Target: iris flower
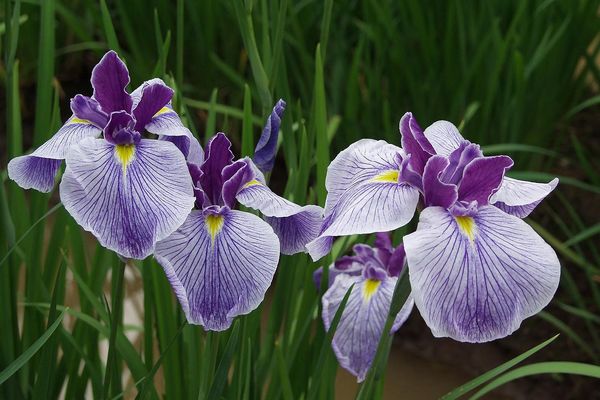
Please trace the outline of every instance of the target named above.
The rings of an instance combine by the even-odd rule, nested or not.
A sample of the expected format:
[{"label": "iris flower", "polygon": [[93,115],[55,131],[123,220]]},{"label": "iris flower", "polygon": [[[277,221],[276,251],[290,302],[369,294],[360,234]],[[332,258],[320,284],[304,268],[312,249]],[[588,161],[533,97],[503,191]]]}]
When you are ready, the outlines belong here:
[{"label": "iris flower", "polygon": [[[246,158],[235,161],[230,142],[223,133],[218,133],[207,145],[204,161],[199,165],[188,160],[190,173],[194,186],[196,206],[182,226],[167,238],[157,244],[155,255],[158,262],[162,265],[189,322],[201,325],[208,330],[221,331],[229,328],[234,317],[251,312],[261,303],[274,275],[279,259],[279,253],[292,254],[303,251],[306,243],[316,237],[322,220],[322,208],[310,205],[302,207],[275,194],[268,188],[264,176],[251,159]],[[245,206],[258,210],[266,217],[266,221],[251,213],[234,209],[238,202]],[[281,115],[276,105],[274,114]]]},{"label": "iris flower", "polygon": [[503,176],[514,163],[508,156],[484,157],[479,146],[464,139],[455,126],[446,121],[439,121],[422,131],[410,113],[401,120],[400,127],[404,141],[412,144],[404,148],[411,152],[411,168],[422,173],[422,185],[425,207],[421,214],[416,232],[404,237],[413,296],[418,309],[436,337],[447,337],[466,342],[484,342],[507,336],[516,330],[524,319],[537,313],[550,302],[558,286],[560,274],[560,263],[555,252],[523,219],[557,186],[557,178],[547,184],[522,181]]},{"label": "iris flower", "polygon": [[77,95],[70,101],[73,114],[55,135],[32,153],[11,160],[8,166],[9,177],[26,189],[32,188],[44,192],[51,191],[62,159],[66,159],[67,166],[60,185],[60,196],[65,208],[84,229],[93,233],[102,245],[128,258],[142,259],[152,253],[156,242],[170,234],[183,223],[194,203],[192,183],[188,173],[185,158],[175,145],[168,141],[143,139],[142,135],[146,130],[162,137],[181,136],[180,145],[190,147],[189,133],[170,106],[173,91],[158,79],[146,82],[131,94],[125,92],[130,80],[127,68],[114,51],[109,51],[93,69],[91,80],[93,91],[92,97]]},{"label": "iris flower", "polygon": [[[402,245],[394,248],[387,233],[378,233],[374,248],[364,244],[354,245],[354,255],[341,257],[329,269],[329,287],[322,299],[323,308],[322,315],[325,327],[329,331],[333,319],[347,291],[352,287],[352,291],[344,309],[332,342],[334,352],[341,366],[356,376],[359,383],[364,380],[374,358],[389,311],[394,290],[399,274],[405,265],[405,253]],[[413,307],[414,301],[409,297],[395,318],[390,334],[396,332],[408,317]],[[322,274],[322,267],[314,273],[315,282],[319,288]]]}]

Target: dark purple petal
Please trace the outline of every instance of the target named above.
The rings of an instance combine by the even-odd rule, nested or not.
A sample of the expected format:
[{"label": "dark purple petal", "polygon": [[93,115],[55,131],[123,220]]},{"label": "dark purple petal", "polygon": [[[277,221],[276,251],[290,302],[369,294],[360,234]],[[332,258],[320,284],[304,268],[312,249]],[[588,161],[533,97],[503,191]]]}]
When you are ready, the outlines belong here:
[{"label": "dark purple petal", "polygon": [[89,97],[78,94],[70,102],[71,109],[75,117],[81,120],[86,120],[90,122],[100,129],[104,128],[108,122],[108,116],[101,108],[99,103],[95,100]]},{"label": "dark purple petal", "polygon": [[242,160],[239,160],[225,167],[222,172],[222,178],[223,184],[222,195],[223,203],[232,209],[236,203],[236,196],[239,190],[248,182],[253,179],[252,173],[246,162]]},{"label": "dark purple petal", "polygon": [[146,85],[143,89],[140,100],[133,112],[133,114],[136,120],[135,130],[142,132],[146,126],[158,112],[170,102],[174,92],[172,89],[162,83],[157,82]]},{"label": "dark purple petal", "polygon": [[93,97],[97,100],[105,113],[109,114],[112,112],[122,110],[130,113],[132,106],[132,98],[125,90],[130,81],[129,74],[126,65],[121,61],[116,52],[108,51],[93,69],[91,81],[94,91]]},{"label": "dark purple petal", "polygon": [[439,206],[447,208],[456,202],[458,194],[456,185],[442,182],[440,179],[442,172],[449,166],[449,162],[447,158],[442,156],[436,155],[429,159],[425,168],[423,176],[423,187],[425,202],[425,206]]},{"label": "dark purple petal", "polygon": [[368,263],[365,267],[363,272],[363,276],[367,279],[375,280],[378,281],[382,281],[386,279],[388,275],[387,270],[380,268],[380,265],[373,263]]},{"label": "dark purple petal", "polygon": [[501,185],[505,173],[513,164],[512,158],[505,156],[494,156],[475,159],[465,167],[463,176],[458,189],[459,200],[468,202],[477,201],[479,206],[488,205],[490,197]]},{"label": "dark purple petal", "polygon": [[423,173],[424,167],[429,157],[435,153],[433,148],[425,136],[413,115],[409,112],[404,115],[400,121],[399,127],[402,138],[401,141],[402,147],[406,153],[411,155],[410,164],[414,171],[419,174]]},{"label": "dark purple petal", "polygon": [[377,232],[375,235],[375,241],[374,243],[376,248],[384,249],[392,251],[393,249],[390,232]]},{"label": "dark purple petal", "polygon": [[400,154],[397,154],[397,158],[400,159],[400,164],[401,166],[399,176],[399,181],[407,183],[417,189],[421,191],[423,190],[422,183],[422,179],[421,175],[415,172],[410,165],[410,161],[412,157],[410,153],[403,158]]},{"label": "dark purple petal", "polygon": [[281,98],[274,107],[264,127],[260,138],[255,148],[253,160],[254,162],[262,172],[269,172],[273,169],[277,148],[277,144],[282,116],[285,110],[286,104]]},{"label": "dark purple petal", "polygon": [[142,138],[139,132],[134,130],[135,121],[131,115],[124,111],[117,111],[112,113],[111,114],[108,123],[104,130],[104,136],[106,140],[113,144],[135,144]]},{"label": "dark purple petal", "polygon": [[397,277],[402,270],[404,266],[406,257],[405,249],[403,244],[400,244],[394,251],[391,256],[388,262],[387,267],[388,273],[390,276]]},{"label": "dark purple petal", "polygon": [[483,157],[483,154],[478,145],[466,141],[461,143],[457,149],[450,154],[449,158],[449,165],[444,171],[440,178],[442,182],[453,184],[458,184],[462,178],[465,167],[476,158]]},{"label": "dark purple petal", "polygon": [[200,179],[201,185],[209,201],[214,205],[221,205],[221,195],[223,183],[222,176],[223,169],[232,162],[234,156],[230,149],[231,143],[224,133],[218,132],[209,142],[206,148],[205,160],[201,167],[203,173]]}]

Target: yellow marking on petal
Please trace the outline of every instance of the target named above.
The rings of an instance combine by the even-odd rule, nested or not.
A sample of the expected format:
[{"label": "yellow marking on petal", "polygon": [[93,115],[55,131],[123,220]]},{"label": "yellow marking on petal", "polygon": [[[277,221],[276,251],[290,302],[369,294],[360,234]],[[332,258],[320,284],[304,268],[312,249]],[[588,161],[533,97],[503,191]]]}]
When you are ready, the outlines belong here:
[{"label": "yellow marking on petal", "polygon": [[370,180],[373,182],[394,183],[398,183],[399,175],[399,171],[397,170],[389,170],[384,172],[377,175]]},{"label": "yellow marking on petal", "polygon": [[262,183],[255,179],[253,179],[244,185],[243,188],[245,188],[257,185],[262,185]]},{"label": "yellow marking on petal", "polygon": [[161,115],[166,113],[173,112],[173,110],[165,106],[166,107],[162,107],[153,117],[153,118]]},{"label": "yellow marking on petal", "polygon": [[82,119],[76,117],[72,117],[67,123],[68,124],[90,124],[92,123],[88,120]]},{"label": "yellow marking on petal", "polygon": [[373,279],[367,279],[363,287],[362,293],[364,301],[369,301],[370,299],[376,292],[381,283],[381,281]]},{"label": "yellow marking on petal", "polygon": [[224,223],[224,218],[220,215],[211,215],[213,214],[207,216],[205,222],[206,228],[208,232],[211,237],[211,241],[213,244],[216,237],[222,228]]},{"label": "yellow marking on petal", "polygon": [[115,156],[122,167],[123,173],[125,176],[127,168],[133,160],[135,155],[135,145],[131,144],[126,145],[115,145]]},{"label": "yellow marking on petal", "polygon": [[475,222],[473,218],[468,216],[456,216],[455,219],[457,223],[459,229],[464,235],[468,237],[472,244],[473,243],[475,236],[477,226],[476,228]]}]

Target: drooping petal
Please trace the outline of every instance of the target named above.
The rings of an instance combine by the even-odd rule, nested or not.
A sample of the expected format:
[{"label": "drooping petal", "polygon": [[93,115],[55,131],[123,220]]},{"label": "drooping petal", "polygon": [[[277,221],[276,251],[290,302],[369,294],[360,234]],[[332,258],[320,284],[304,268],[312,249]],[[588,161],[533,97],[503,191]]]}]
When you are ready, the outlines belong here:
[{"label": "drooping petal", "polygon": [[61,160],[65,158],[68,150],[71,146],[88,137],[98,137],[102,131],[88,121],[72,117],[60,129],[55,135],[30,154],[13,158],[8,164],[8,176],[24,189],[35,189],[42,192],[50,192],[54,185],[54,180],[60,166]]},{"label": "drooping petal", "polygon": [[279,258],[279,241],[270,226],[259,218],[249,213],[225,209],[219,214],[204,214],[200,211],[193,211],[183,225],[173,234],[157,244],[155,255],[158,261],[162,265],[189,322],[201,325],[208,330],[222,331],[229,328],[234,317],[249,313],[261,303],[273,278]]},{"label": "drooping petal", "polygon": [[304,251],[306,244],[316,238],[320,230],[323,216],[323,208],[314,205],[300,206],[272,192],[264,183],[259,174],[258,179],[254,179],[247,183],[237,194],[236,198],[242,205],[258,210],[266,217],[266,221],[272,226],[281,242],[281,252],[288,255]]},{"label": "drooping petal", "polygon": [[449,166],[449,162],[447,158],[439,155],[435,155],[429,159],[426,165],[423,176],[423,189],[426,206],[439,206],[447,208],[454,204],[458,198],[458,193],[456,185],[442,182],[440,177],[443,171]]},{"label": "drooping petal", "polygon": [[399,129],[402,136],[402,147],[406,153],[411,154],[410,163],[413,170],[419,174],[422,174],[427,161],[435,152],[431,144],[427,139],[416,120],[410,112],[407,112],[401,119],[399,125]]},{"label": "drooping petal", "polygon": [[130,113],[132,109],[132,97],[126,92],[126,88],[130,81],[129,74],[126,66],[114,51],[108,51],[102,58],[92,71],[91,81],[94,91],[93,98],[96,99],[106,114],[116,111],[122,110]]},{"label": "drooping petal", "polygon": [[277,148],[277,144],[282,116],[285,110],[286,104],[281,98],[274,107],[264,127],[260,138],[256,146],[254,153],[253,161],[262,172],[269,172],[273,169]]},{"label": "drooping petal", "polygon": [[448,156],[462,144],[465,141],[455,125],[447,121],[441,120],[435,122],[427,128],[425,129],[424,136],[429,140],[437,155]]},{"label": "drooping petal", "polygon": [[507,177],[504,177],[500,189],[490,197],[490,203],[510,214],[522,218],[527,217],[543,199],[555,189],[558,183],[558,177],[547,183],[538,183],[519,180]]},{"label": "drooping petal", "polygon": [[67,168],[60,186],[61,199],[66,209],[84,229],[94,234],[102,245],[128,258],[142,259],[152,253],[156,242],[168,236],[184,222],[194,203],[192,184],[184,157],[174,145],[163,141],[142,139],[137,145],[115,146],[106,141],[88,138],[73,146],[67,157]]},{"label": "drooping petal", "polygon": [[133,114],[136,120],[135,129],[140,132],[149,124],[156,114],[169,104],[173,95],[173,90],[164,84],[162,83],[156,82],[148,84],[143,87],[141,97],[133,111]]},{"label": "drooping petal", "polygon": [[[336,277],[333,284],[322,298],[324,327],[329,330],[335,314],[348,290],[354,285],[339,322],[332,343],[333,350],[341,366],[357,377],[358,383],[364,380],[374,358],[389,310],[397,278],[389,278],[379,281],[341,274]],[[390,333],[396,332],[408,317],[413,306],[413,301],[409,298],[397,315]]]},{"label": "drooping petal", "polygon": [[404,237],[413,297],[422,316],[436,337],[447,337],[466,342],[484,342],[504,337],[518,329],[522,320],[539,312],[551,300],[559,284],[560,264],[555,252],[531,227],[518,218],[507,214],[492,206],[484,206],[475,217],[454,217],[442,207],[429,207],[422,212],[417,231]]},{"label": "drooping petal", "polygon": [[231,143],[224,133],[220,132],[209,141],[206,150],[205,159],[201,167],[202,173],[200,180],[203,189],[209,200],[212,204],[217,205],[221,203],[221,194],[223,182],[222,177],[222,172],[225,167],[231,163],[234,157],[231,151]]},{"label": "drooping petal", "polygon": [[514,164],[511,158],[507,156],[495,156],[491,157],[484,157],[476,159],[466,166],[463,175],[463,177],[458,188],[458,196],[459,200],[468,202],[477,201],[479,206],[488,205],[490,196],[499,188],[504,177],[505,172]]}]

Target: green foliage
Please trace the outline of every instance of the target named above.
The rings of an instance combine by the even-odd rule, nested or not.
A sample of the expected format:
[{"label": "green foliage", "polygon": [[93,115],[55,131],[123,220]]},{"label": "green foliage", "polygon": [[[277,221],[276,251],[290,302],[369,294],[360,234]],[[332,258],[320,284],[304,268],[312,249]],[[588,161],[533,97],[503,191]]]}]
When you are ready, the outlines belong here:
[{"label": "green foliage", "polygon": [[[3,57],[0,76],[5,95],[6,134],[1,136],[0,209],[0,382],[0,398],[18,399],[33,398],[83,398],[89,390],[95,398],[187,398],[268,399],[333,398],[338,367],[329,347],[333,332],[325,333],[320,317],[320,297],[311,279],[316,265],[305,255],[283,256],[267,301],[251,314],[238,318],[231,330],[211,334],[187,323],[160,266],[151,259],[125,266],[143,285],[144,320],[141,326],[123,325],[123,263],[114,255],[90,241],[57,201],[57,194],[26,193],[8,180],[4,170],[7,160],[48,139],[69,115],[68,99],[79,92],[91,93],[87,83],[92,63],[108,48],[119,51],[130,69],[133,87],[157,74],[177,90],[174,105],[189,127],[204,142],[220,129],[228,133],[238,154],[251,155],[262,126],[276,99],[283,98],[289,103],[282,124],[280,158],[271,179],[280,193],[301,204],[324,203],[326,167],[337,152],[359,138],[372,137],[399,144],[397,122],[405,111],[413,111],[423,126],[442,118],[458,123],[468,139],[483,144],[487,153],[509,153],[517,162],[516,178],[548,181],[560,161],[580,166],[579,174],[561,170],[561,192],[544,208],[545,224],[530,223],[559,252],[564,268],[558,301],[540,316],[551,331],[558,330],[592,362],[600,358],[600,309],[598,223],[588,221],[570,199],[600,194],[597,158],[577,136],[568,135],[564,126],[600,102],[598,95],[590,95],[590,84],[600,84],[598,65],[599,0],[512,1],[335,1],[243,0],[218,1],[99,0],[5,0],[0,27]],[[452,399],[484,385],[475,398],[511,380],[534,374],[574,373],[598,378],[598,367],[568,362],[544,362],[508,370],[550,343],[555,337],[447,394]],[[357,396],[367,399],[381,397],[391,337],[383,335],[373,368]],[[354,236],[337,242],[327,264],[361,238]],[[399,279],[392,310],[408,295],[408,279]],[[569,317],[585,327],[577,331],[562,319]],[[141,342],[130,339],[130,331],[141,332]],[[113,290],[105,291],[106,280],[111,279]],[[108,343],[108,352],[101,350],[100,343]]]}]

